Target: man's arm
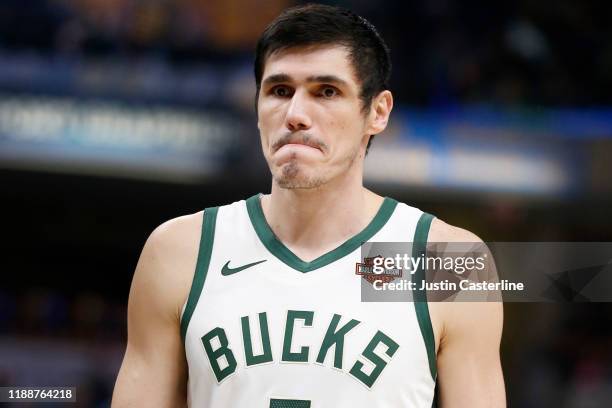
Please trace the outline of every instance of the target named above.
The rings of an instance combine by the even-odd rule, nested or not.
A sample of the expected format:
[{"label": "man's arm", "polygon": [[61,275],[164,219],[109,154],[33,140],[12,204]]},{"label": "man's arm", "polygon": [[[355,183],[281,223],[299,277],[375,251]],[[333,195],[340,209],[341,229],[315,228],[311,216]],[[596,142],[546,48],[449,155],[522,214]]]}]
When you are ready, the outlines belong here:
[{"label": "man's arm", "polygon": [[[499,351],[503,322],[503,307],[501,302],[482,301],[464,302],[447,302],[429,302],[429,308],[436,338],[437,354],[437,366],[440,402],[442,408],[460,407],[483,408],[497,408],[506,406],[504,383],[500,360]],[[477,236],[468,231],[449,225],[436,218],[432,223],[428,240],[432,242],[482,242]]]},{"label": "man's arm", "polygon": [[114,408],[151,406],[160,407],[180,407],[186,405],[187,366],[183,344],[180,333],[180,317],[182,307],[187,297],[193,276],[199,243],[202,214],[198,213],[168,221],[156,229],[147,240],[139,259],[133,279],[128,302],[128,338],[126,352],[115,386],[112,402]]}]

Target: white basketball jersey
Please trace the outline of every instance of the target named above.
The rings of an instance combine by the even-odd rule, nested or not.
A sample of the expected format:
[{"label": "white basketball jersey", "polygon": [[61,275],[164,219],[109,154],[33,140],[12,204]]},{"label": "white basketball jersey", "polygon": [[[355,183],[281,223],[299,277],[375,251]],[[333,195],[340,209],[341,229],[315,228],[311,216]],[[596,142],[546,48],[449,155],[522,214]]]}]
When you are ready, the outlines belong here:
[{"label": "white basketball jersey", "polygon": [[387,198],[370,224],[361,232],[337,248],[310,262],[302,261],[278,240],[265,220],[258,195],[245,200],[205,210],[199,256],[191,290],[183,311],[181,326],[188,366],[188,403],[190,407],[255,408],[320,408],[431,407],[434,396],[436,370],[433,333],[426,302],[361,302],[361,276],[356,275],[356,264],[361,262],[360,245],[364,242],[425,242],[432,217],[420,210]]}]

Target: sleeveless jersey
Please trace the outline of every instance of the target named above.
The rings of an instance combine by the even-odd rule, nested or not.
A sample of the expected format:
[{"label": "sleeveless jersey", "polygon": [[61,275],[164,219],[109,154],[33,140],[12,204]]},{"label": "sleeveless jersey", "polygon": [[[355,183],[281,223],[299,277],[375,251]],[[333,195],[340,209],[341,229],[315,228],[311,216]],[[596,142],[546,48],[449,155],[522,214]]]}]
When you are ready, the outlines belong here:
[{"label": "sleeveless jersey", "polygon": [[181,317],[181,328],[188,365],[188,403],[190,407],[287,408],[432,407],[436,373],[433,332],[426,301],[394,302],[361,302],[361,276],[356,275],[356,264],[360,262],[362,242],[415,242],[413,252],[423,249],[432,219],[432,215],[386,197],[375,217],[365,229],[335,249],[310,262],[303,262],[275,236],[265,219],[260,202],[260,196],[223,206],[205,209],[198,259],[191,289]]}]

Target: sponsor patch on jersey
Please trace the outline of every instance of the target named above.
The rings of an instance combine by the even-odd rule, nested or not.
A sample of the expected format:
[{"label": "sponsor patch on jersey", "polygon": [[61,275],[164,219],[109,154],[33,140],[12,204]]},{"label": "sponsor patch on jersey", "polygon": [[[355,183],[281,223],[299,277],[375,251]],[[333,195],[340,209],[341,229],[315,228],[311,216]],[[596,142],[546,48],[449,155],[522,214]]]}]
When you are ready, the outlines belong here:
[{"label": "sponsor patch on jersey", "polygon": [[382,281],[383,283],[387,283],[391,282],[396,279],[402,277],[402,270],[394,268],[385,268],[382,272],[378,273],[374,272],[374,260],[377,259],[384,258],[380,255],[373,257],[368,257],[364,258],[363,262],[356,264],[355,274],[361,276],[365,280],[371,284],[375,281]]}]

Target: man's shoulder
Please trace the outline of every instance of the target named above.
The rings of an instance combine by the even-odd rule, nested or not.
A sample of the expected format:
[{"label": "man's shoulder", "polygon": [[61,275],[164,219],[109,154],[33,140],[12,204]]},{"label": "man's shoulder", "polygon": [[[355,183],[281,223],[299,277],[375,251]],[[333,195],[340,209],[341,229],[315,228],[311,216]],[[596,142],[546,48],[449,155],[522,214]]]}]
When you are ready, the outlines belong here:
[{"label": "man's shoulder", "polygon": [[154,229],[147,240],[147,244],[164,247],[179,246],[187,240],[191,236],[198,236],[202,225],[203,215],[203,211],[199,211],[195,213],[179,216],[168,220],[162,223]]},{"label": "man's shoulder", "polygon": [[[447,344],[463,338],[473,340],[474,336],[493,342],[497,342],[500,333],[503,320],[503,310],[501,302],[491,301],[462,301],[456,300],[450,301],[429,302],[429,310],[435,335],[436,348],[442,344]],[[481,237],[468,230],[449,224],[438,218],[433,218],[428,238],[428,242],[482,243]],[[492,268],[487,270],[490,275],[486,279],[496,279],[495,263],[488,265]],[[484,247],[478,246],[479,250],[489,251],[485,243]]]},{"label": "man's shoulder", "polygon": [[222,209],[227,212],[230,210],[243,211],[246,199],[236,201],[227,203],[216,206],[211,206],[197,212],[176,217],[168,220],[162,223],[154,229],[149,238],[154,243],[160,245],[179,245],[183,242],[191,237],[200,238],[205,213],[214,209]]},{"label": "man's shoulder", "polygon": [[148,237],[141,253],[134,279],[140,289],[156,296],[149,301],[164,305],[164,310],[170,311],[173,317],[180,317],[181,309],[188,295],[195,268],[200,239],[200,232],[202,224],[202,211],[195,213],[172,218],[160,224]]},{"label": "man's shoulder", "polygon": [[432,220],[428,231],[427,238],[428,242],[459,242],[471,243],[475,242],[480,243],[484,242],[475,234],[468,230],[448,223],[439,218],[434,214],[427,213],[421,209],[406,202],[402,202],[393,198],[391,199],[397,203],[397,207],[402,209],[402,213],[407,217],[414,218],[414,217],[422,219],[425,216],[431,216]]},{"label": "man's shoulder", "polygon": [[463,228],[451,225],[438,218],[433,218],[428,237],[428,242],[482,242],[481,238],[472,232]]},{"label": "man's shoulder", "polygon": [[185,274],[189,275],[195,266],[200,240],[203,217],[203,210],[195,213],[172,218],[162,223],[153,230],[147,239],[140,257],[148,261],[157,276],[169,280],[174,280],[179,276]]}]

